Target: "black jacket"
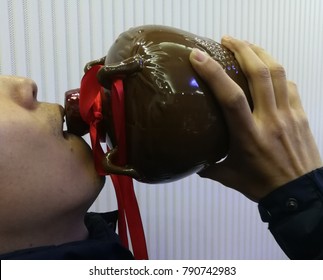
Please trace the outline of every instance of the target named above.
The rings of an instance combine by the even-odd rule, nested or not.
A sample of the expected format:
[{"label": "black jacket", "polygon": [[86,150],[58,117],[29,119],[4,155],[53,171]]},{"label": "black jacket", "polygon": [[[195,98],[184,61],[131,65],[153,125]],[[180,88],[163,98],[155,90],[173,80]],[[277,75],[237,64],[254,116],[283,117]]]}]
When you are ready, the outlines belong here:
[{"label": "black jacket", "polygon": [[115,232],[115,226],[117,219],[117,211],[113,212],[97,214],[99,213],[88,213],[85,218],[85,223],[89,232],[89,237],[87,240],[68,243],[57,246],[46,246],[21,250],[6,254],[0,255],[0,259],[16,259],[23,260],[27,259],[34,260],[61,260],[65,259],[70,260],[106,260],[129,259],[133,259],[131,252],[122,246],[116,233]]}]

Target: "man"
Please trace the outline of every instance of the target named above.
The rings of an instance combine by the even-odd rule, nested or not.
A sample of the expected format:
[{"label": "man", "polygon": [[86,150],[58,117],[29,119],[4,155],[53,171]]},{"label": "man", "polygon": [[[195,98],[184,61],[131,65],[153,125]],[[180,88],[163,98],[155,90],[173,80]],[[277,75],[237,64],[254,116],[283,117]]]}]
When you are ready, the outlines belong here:
[{"label": "man", "polygon": [[[295,85],[287,81],[284,69],[261,48],[226,36],[221,42],[234,53],[243,71],[247,77],[254,104],[253,112],[251,111],[242,90],[227,76],[219,64],[199,50],[193,50],[190,59],[194,68],[208,84],[222,108],[230,133],[230,150],[225,160],[201,172],[200,176],[218,181],[229,187],[236,189],[254,201],[258,201],[262,220],[269,223],[270,229],[279,244],[290,258],[323,258],[323,175],[322,162],[314,140]],[[8,258],[28,258],[28,256],[42,258],[96,258],[131,258],[131,254],[120,246],[106,224],[98,230],[93,230],[99,219],[91,223],[84,224],[83,219],[88,208],[97,196],[103,185],[103,180],[95,174],[89,149],[82,140],[62,132],[62,110],[59,106],[36,102],[36,86],[29,80],[19,78],[3,77],[0,81],[0,133],[1,137],[0,176],[0,209],[4,209],[0,216],[0,252],[5,253],[28,248],[19,252],[0,256]],[[102,253],[100,236],[107,243],[108,257]]]},{"label": "man", "polygon": [[80,138],[63,131],[63,108],[57,104],[41,103],[37,101],[37,87],[32,80],[18,77],[0,76],[0,210],[0,254],[16,252],[8,255],[0,255],[0,258],[43,258],[47,259],[76,258],[131,258],[131,253],[121,247],[113,230],[108,224],[103,217],[90,215],[86,216],[86,212],[98,195],[104,185],[104,177],[99,177],[94,168],[91,151],[88,145]]}]

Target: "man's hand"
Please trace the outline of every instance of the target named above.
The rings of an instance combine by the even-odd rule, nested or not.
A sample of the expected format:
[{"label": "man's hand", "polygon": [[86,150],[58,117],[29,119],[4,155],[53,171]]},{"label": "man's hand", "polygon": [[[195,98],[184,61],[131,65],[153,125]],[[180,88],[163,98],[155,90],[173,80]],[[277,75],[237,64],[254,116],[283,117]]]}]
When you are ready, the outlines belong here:
[{"label": "man's hand", "polygon": [[197,72],[208,85],[222,108],[230,134],[230,148],[227,157],[221,162],[202,170],[199,174],[201,177],[210,178],[239,191],[254,201],[258,201],[275,189],[288,182],[317,168],[321,167],[322,163],[317,146],[312,135],[306,115],[303,109],[296,85],[286,79],[285,69],[279,64],[267,53],[259,47],[230,37],[223,37],[222,44],[233,52],[247,78],[254,105],[253,112],[249,106],[247,100],[241,88],[229,77],[218,63],[206,54],[196,49],[191,53],[190,59],[193,66]]}]

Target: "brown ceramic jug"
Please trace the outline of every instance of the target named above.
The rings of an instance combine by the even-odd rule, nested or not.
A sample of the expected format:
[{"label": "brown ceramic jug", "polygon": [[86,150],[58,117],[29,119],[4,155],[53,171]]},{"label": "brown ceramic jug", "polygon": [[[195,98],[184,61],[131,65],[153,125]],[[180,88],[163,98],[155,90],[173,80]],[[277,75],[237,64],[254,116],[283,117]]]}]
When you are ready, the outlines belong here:
[{"label": "brown ceramic jug", "polygon": [[[104,103],[102,108],[104,116],[101,126],[101,132],[106,133],[111,142],[111,149],[103,160],[107,173],[127,175],[141,182],[152,183],[170,182],[200,171],[206,167],[219,161],[227,154],[229,142],[226,125],[219,107],[212,93],[193,69],[189,61],[189,55],[193,48],[198,48],[206,52],[222,65],[228,75],[243,89],[251,107],[252,103],[246,79],[232,53],[220,44],[210,39],[202,37],[171,27],[150,25],[133,28],[121,34],[114,43],[105,57],[87,64],[85,71],[96,65],[103,65],[97,75],[97,79],[105,90],[102,97]],[[110,106],[111,90],[111,82],[116,78],[122,78],[124,91],[126,150],[127,159],[125,164],[121,166],[113,161],[113,154],[118,153],[112,120],[112,115]],[[66,93],[66,118],[68,130],[78,135],[82,135],[88,132],[88,125],[81,121],[78,111],[78,91],[71,91]]]}]

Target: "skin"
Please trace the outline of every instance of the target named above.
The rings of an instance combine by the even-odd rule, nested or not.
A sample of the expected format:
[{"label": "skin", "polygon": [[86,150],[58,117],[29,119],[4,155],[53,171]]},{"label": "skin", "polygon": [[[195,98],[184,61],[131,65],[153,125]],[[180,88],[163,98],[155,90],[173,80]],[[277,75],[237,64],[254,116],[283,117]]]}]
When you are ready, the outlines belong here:
[{"label": "skin", "polygon": [[293,82],[287,80],[284,68],[261,47],[227,36],[222,39],[222,44],[233,52],[247,78],[254,104],[254,110],[251,111],[244,94],[240,87],[234,82],[229,77],[218,63],[204,53],[196,49],[192,51],[190,58],[193,67],[209,86],[214,95],[221,106],[229,129],[230,137],[230,149],[225,160],[202,171],[199,175],[219,182],[240,192],[252,200],[256,202],[284,184],[322,166],[322,160],[310,129],[307,117],[302,106],[297,87]]},{"label": "skin", "polygon": [[32,80],[24,78],[7,76],[0,76],[0,210],[0,254],[24,248],[46,245],[55,245],[87,238],[88,233],[83,221],[85,213],[101,191],[104,183],[104,178],[98,176],[94,168],[91,150],[87,144],[80,138],[71,134],[63,133],[63,108],[57,104],[42,103],[37,101],[37,86]]}]

